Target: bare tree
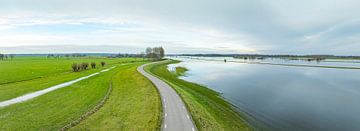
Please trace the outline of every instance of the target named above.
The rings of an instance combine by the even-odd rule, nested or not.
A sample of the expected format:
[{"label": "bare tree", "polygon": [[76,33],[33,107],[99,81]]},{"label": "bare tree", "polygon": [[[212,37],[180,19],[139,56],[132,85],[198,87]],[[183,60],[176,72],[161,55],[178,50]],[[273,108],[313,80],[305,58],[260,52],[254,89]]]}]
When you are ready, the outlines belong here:
[{"label": "bare tree", "polygon": [[160,48],[158,47],[154,47],[153,50],[154,55],[153,58],[157,60],[161,59],[160,58]]},{"label": "bare tree", "polygon": [[160,58],[163,59],[161,58],[165,57],[165,51],[163,47],[159,47],[160,53]]},{"label": "bare tree", "polygon": [[152,48],[148,47],[145,52],[147,54],[145,54],[147,58],[150,58],[154,60],[158,60],[162,59],[165,55],[165,52],[163,48],[161,47],[156,47]]}]

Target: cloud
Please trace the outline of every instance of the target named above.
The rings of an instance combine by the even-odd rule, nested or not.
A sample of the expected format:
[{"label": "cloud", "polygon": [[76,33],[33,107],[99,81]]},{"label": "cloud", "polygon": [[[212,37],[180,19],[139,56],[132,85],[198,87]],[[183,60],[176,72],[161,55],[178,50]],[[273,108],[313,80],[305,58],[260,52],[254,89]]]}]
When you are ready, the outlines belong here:
[{"label": "cloud", "polygon": [[[215,53],[289,53],[300,54],[309,53],[313,54],[317,53],[359,55],[356,51],[360,46],[358,37],[359,29],[356,21],[360,18],[360,10],[357,6],[360,2],[356,0],[337,1],[333,0],[305,0],[300,2],[293,0],[260,0],[256,1],[240,0],[228,0],[224,1],[214,0],[184,0],[180,1],[168,0],[154,0],[150,2],[146,0],[127,1],[123,0],[79,0],[75,1],[69,0],[53,0],[49,1],[37,0],[4,0],[0,6],[0,40],[7,40],[6,45],[18,46],[27,45],[59,45],[63,44],[86,45],[105,45],[122,46],[129,45],[141,48],[145,46],[156,46],[161,45],[167,48],[172,52]],[[50,36],[58,36],[50,40],[39,40],[40,36],[45,36],[41,39],[50,38]],[[16,35],[20,40],[10,42]],[[0,43],[0,47],[6,44]],[[157,42],[153,41],[162,41],[162,43]]]},{"label": "cloud", "polygon": [[[3,34],[0,38],[1,47],[9,47],[20,46],[39,45],[51,45],[58,44],[59,41],[66,41],[73,40],[74,38],[67,36],[46,35],[32,35],[28,34],[24,35],[5,35]],[[50,43],[52,44],[49,44]]]}]

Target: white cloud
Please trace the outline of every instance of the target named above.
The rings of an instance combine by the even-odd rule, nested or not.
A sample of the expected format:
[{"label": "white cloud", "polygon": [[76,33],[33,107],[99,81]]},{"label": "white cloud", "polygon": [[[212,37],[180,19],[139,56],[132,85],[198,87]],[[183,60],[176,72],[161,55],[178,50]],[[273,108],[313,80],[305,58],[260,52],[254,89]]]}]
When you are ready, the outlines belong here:
[{"label": "white cloud", "polygon": [[76,1],[68,0],[54,0],[50,1],[36,0],[31,1],[21,0],[4,0],[0,6],[0,42],[0,46],[45,45],[59,45],[63,44],[84,45],[130,45],[139,47],[164,45],[172,52],[188,52],[199,53],[203,52],[212,53],[275,53],[287,52],[294,53],[340,53],[349,53],[349,51],[343,51],[344,44],[352,47],[353,52],[360,47],[358,37],[359,29],[356,25],[352,28],[345,26],[360,17],[360,10],[357,6],[360,2],[356,0],[337,1],[333,0],[310,0],[298,1],[292,0],[266,1],[228,0],[224,1],[212,0],[186,0],[178,1],[156,0],[150,2],[146,0],[129,1],[121,0],[80,0]]},{"label": "white cloud", "polygon": [[48,35],[32,35],[28,34],[20,35],[8,35],[2,34],[0,38],[0,46],[3,47],[23,46],[36,45],[45,45],[58,44],[56,43],[73,40],[75,39],[67,36]]}]

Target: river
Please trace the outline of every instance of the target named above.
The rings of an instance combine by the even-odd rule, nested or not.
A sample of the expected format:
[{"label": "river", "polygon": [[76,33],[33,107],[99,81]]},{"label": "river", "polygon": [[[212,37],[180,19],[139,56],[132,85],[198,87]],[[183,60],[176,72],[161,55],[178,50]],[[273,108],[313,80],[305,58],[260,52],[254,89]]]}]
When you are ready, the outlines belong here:
[{"label": "river", "polygon": [[[330,68],[308,67],[301,67],[260,64],[253,64],[230,62],[224,62],[220,60],[226,59],[230,60],[233,58],[206,58],[206,60],[194,59],[185,58],[174,58],[182,61],[181,63],[169,65],[168,69],[173,71],[174,67],[183,66],[190,70],[185,75],[179,78],[203,85],[221,93],[227,99],[242,111],[249,114],[260,123],[263,123],[270,130],[340,130],[353,131],[360,130],[360,70],[356,69],[342,69]],[[360,67],[360,64],[356,62],[329,62],[319,63],[304,63],[306,64],[325,65],[329,64],[334,65]],[[281,60],[273,60],[275,63]],[[270,59],[266,62],[272,62]],[[283,63],[287,61],[280,61]],[[288,63],[295,63],[291,61]]]}]

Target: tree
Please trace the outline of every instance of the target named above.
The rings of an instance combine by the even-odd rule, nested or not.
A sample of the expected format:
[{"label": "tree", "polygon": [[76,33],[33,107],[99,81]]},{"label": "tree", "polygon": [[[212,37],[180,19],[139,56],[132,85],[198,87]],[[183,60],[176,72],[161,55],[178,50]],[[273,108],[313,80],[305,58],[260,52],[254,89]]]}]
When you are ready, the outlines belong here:
[{"label": "tree", "polygon": [[104,67],[106,63],[105,62],[101,62],[101,66]]},{"label": "tree", "polygon": [[154,47],[153,50],[153,54],[154,54],[153,58],[155,58],[157,60],[161,59],[160,58],[160,48],[158,47]]},{"label": "tree", "polygon": [[14,54],[10,54],[9,56],[12,60],[15,56]]},{"label": "tree", "polygon": [[154,60],[158,60],[162,59],[165,55],[165,52],[163,48],[161,47],[156,47],[152,48],[148,47],[145,52],[146,54],[144,55],[148,58],[150,58]]},{"label": "tree", "polygon": [[75,62],[72,66],[73,71],[76,72],[80,71],[80,65],[76,63]]},{"label": "tree", "polygon": [[165,49],[164,51],[163,47],[159,47],[160,53],[160,58],[162,59],[165,55]]},{"label": "tree", "polygon": [[91,62],[91,66],[92,68],[96,68],[96,63],[95,62]]},{"label": "tree", "polygon": [[81,65],[81,69],[84,70],[86,70],[88,68],[89,64],[90,63],[82,63]]},{"label": "tree", "polygon": [[56,55],[52,54],[48,54],[47,57],[48,58],[54,57]]},{"label": "tree", "polygon": [[0,54],[0,60],[3,60],[4,58],[4,54]]},{"label": "tree", "polygon": [[143,58],[144,61],[145,57],[145,52],[141,52],[139,55],[139,57]]},{"label": "tree", "polygon": [[153,49],[151,47],[147,47],[145,51],[146,55],[146,57],[151,58],[151,54],[153,53]]}]

